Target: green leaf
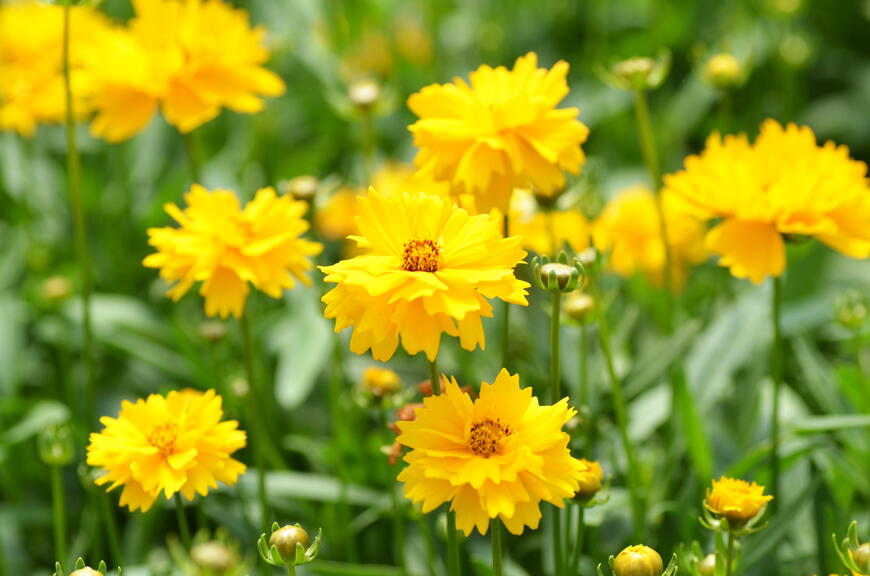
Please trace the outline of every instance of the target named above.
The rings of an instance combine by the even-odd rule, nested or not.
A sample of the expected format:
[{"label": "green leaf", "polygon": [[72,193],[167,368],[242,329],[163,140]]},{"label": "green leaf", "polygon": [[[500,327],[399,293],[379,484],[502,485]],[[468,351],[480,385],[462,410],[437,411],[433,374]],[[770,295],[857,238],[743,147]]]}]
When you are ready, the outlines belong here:
[{"label": "green leaf", "polygon": [[656,383],[678,359],[683,358],[696,339],[702,325],[698,320],[687,323],[672,335],[666,339],[651,344],[633,364],[631,370],[625,378],[625,389],[627,398],[633,398]]},{"label": "green leaf", "polygon": [[689,455],[696,468],[695,472],[699,478],[704,479],[712,477],[713,473],[713,456],[708,437],[690,390],[685,380],[683,371],[674,375],[675,381],[676,402],[682,435],[687,444]]},{"label": "green leaf", "polygon": [[33,437],[42,430],[54,425],[66,422],[70,416],[69,408],[62,403],[52,400],[45,400],[35,404],[20,421],[4,432],[0,438],[4,444],[15,444]]},{"label": "green leaf", "polygon": [[855,414],[851,415],[816,416],[805,418],[799,422],[792,425],[792,430],[797,434],[813,434],[855,428],[870,427],[870,414]]}]

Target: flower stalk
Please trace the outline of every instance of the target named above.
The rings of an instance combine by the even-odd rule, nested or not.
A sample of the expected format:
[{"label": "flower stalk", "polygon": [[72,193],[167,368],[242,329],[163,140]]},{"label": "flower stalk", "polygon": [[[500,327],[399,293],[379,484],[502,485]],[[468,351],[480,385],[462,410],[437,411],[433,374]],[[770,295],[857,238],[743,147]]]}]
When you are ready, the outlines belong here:
[{"label": "flower stalk", "polygon": [[[773,392],[771,422],[771,453],[770,458],[771,480],[771,491],[779,496],[780,466],[779,450],[780,446],[780,399],[783,375],[783,347],[780,322],[781,316],[781,286],[782,282],[780,277],[774,277],[772,295],[772,323],[773,339],[771,353],[771,377],[773,384]],[[776,505],[775,501],[772,506],[775,511]]]},{"label": "flower stalk", "polygon": [[61,472],[61,467],[57,465],[50,465],[53,521],[55,551],[55,555],[58,562],[64,562],[67,558],[66,531],[66,523],[65,504]]},{"label": "flower stalk", "polygon": [[184,545],[185,549],[189,551],[192,543],[191,534],[184,509],[184,505],[180,493],[175,493],[174,498],[177,518],[179,531],[182,543]]},{"label": "flower stalk", "polygon": [[251,441],[254,453],[255,465],[257,469],[258,494],[261,515],[260,522],[268,529],[270,515],[265,476],[265,467],[263,450],[265,439],[261,409],[261,393],[254,369],[253,339],[251,333],[249,314],[245,312],[241,318],[244,346],[244,358],[249,387],[249,399],[248,403],[250,411],[249,417],[253,434]]},{"label": "flower stalk", "polygon": [[502,553],[501,532],[500,521],[496,517],[490,520],[491,541],[492,551],[492,576],[502,576]]}]

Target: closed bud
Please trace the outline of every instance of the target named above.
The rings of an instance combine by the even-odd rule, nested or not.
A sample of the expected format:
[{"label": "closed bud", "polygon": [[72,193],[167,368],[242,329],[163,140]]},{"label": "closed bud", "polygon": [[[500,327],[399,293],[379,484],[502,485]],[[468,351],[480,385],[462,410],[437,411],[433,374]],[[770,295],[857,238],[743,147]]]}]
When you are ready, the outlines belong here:
[{"label": "closed bud", "polygon": [[835,306],[836,316],[839,323],[848,328],[853,329],[858,329],[866,321],[868,313],[868,304],[867,297],[863,294],[854,290],[850,290],[841,295],[837,300]]},{"label": "closed bud", "polygon": [[697,571],[700,576],[715,576],[716,558],[715,554],[709,554],[697,563]]},{"label": "closed bud", "polygon": [[68,424],[60,424],[47,427],[40,432],[38,439],[38,448],[40,457],[43,462],[50,466],[64,466],[72,462],[74,455],[75,448],[71,429]]},{"label": "closed bud", "polygon": [[584,459],[580,461],[587,466],[587,470],[583,472],[583,476],[579,483],[579,487],[574,497],[581,502],[587,502],[595,496],[601,488],[603,477],[603,471],[598,461],[589,461]]},{"label": "closed bud", "polygon": [[309,175],[301,175],[287,181],[283,181],[278,185],[282,193],[290,195],[296,200],[309,202],[314,199],[319,189],[319,182],[316,177]]},{"label": "closed bud", "polygon": [[862,543],[857,549],[849,551],[851,557],[860,571],[860,574],[870,574],[870,543]]},{"label": "closed bud", "polygon": [[348,97],[351,103],[359,110],[363,112],[367,112],[371,110],[378,101],[381,95],[382,90],[380,84],[373,80],[366,79],[357,81],[350,85],[348,92]]},{"label": "closed bud", "polygon": [[401,386],[401,380],[397,373],[389,369],[376,367],[370,367],[364,372],[362,381],[363,387],[377,397],[383,397],[397,392]]},{"label": "closed bud", "polygon": [[574,292],[567,296],[562,306],[563,311],[572,319],[579,322],[583,322],[591,313],[594,309],[595,302],[593,297],[587,293],[579,292]]},{"label": "closed bud", "polygon": [[727,53],[718,53],[711,57],[706,63],[704,70],[704,78],[713,86],[721,90],[726,90],[736,86],[742,81],[742,69],[740,63],[734,55]]},{"label": "closed bud", "polygon": [[237,565],[238,559],[234,551],[224,544],[217,541],[209,541],[196,544],[192,547],[190,554],[191,559],[201,570],[222,574],[228,572]]},{"label": "closed bud", "polygon": [[549,290],[555,291],[555,287],[549,281],[555,277],[556,283],[560,292],[566,290],[575,272],[574,267],[564,264],[554,262],[542,265],[539,269],[541,281]]},{"label": "closed bud", "polygon": [[634,57],[619,62],[614,66],[613,71],[615,75],[627,83],[633,86],[641,87],[645,86],[647,79],[652,72],[655,66],[655,60],[645,57]]},{"label": "closed bud", "polygon": [[225,336],[227,331],[224,323],[216,320],[208,320],[199,325],[199,335],[205,340],[212,342],[218,342]]},{"label": "closed bud", "polygon": [[621,551],[613,562],[612,567],[615,576],[661,576],[664,569],[662,558],[654,549],[643,545],[632,545]]},{"label": "closed bud", "polygon": [[76,570],[70,573],[69,576],[104,576],[103,573],[88,566],[84,567]]},{"label": "closed bud", "polygon": [[41,285],[40,290],[43,297],[47,300],[56,302],[67,298],[71,292],[71,285],[69,280],[63,276],[53,276],[46,279]]},{"label": "closed bud", "polygon": [[282,558],[286,561],[292,561],[296,554],[297,544],[301,544],[303,548],[307,548],[309,543],[309,534],[298,524],[294,525],[287,525],[273,532],[269,539],[269,545],[277,548]]}]

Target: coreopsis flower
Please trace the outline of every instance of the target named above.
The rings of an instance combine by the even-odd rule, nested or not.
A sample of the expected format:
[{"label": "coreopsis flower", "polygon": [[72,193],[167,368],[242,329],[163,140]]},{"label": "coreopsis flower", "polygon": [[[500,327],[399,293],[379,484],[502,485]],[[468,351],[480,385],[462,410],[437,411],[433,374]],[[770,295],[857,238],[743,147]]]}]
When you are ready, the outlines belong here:
[{"label": "coreopsis flower", "polygon": [[448,198],[419,193],[408,193],[387,197],[371,189],[368,196],[357,198],[360,214],[356,221],[360,231],[355,240],[366,253],[322,268],[328,282],[337,284],[321,299],[326,303],[325,318],[336,318],[336,331],[353,326],[350,349],[359,355],[370,349],[375,359],[387,362],[400,343],[410,355],[424,350],[430,361],[436,358],[442,333],[459,338],[462,347],[470,351],[485,344],[481,318],[492,316],[492,307],[486,298],[498,298],[510,303],[526,305],[526,288],[530,285],[514,277],[514,268],[525,256],[518,237],[502,238],[497,217],[486,215],[471,216]]},{"label": "coreopsis flower", "polygon": [[87,463],[106,472],[95,481],[100,487],[109,484],[108,491],[123,486],[119,505],[147,512],[162,493],[169,500],[177,493],[192,501],[196,494],[203,496],[222,483],[231,487],[245,470],[245,466],[230,456],[246,445],[246,433],[238,428],[237,421],[222,421],[222,398],[211,389],[205,393],[189,390],[169,392],[166,396],[152,394],[133,403],[123,400],[118,418],[102,417],[103,431],[92,433],[87,451]]},{"label": "coreopsis flower", "polygon": [[274,97],[283,93],[285,87],[280,77],[263,67],[271,54],[264,44],[265,29],[261,26],[251,27],[248,13],[220,0],[133,0],[135,15],[129,24],[129,32],[118,30],[102,37],[91,54],[89,76],[94,84],[96,118],[91,128],[94,135],[113,141],[125,140],[145,128],[159,105],[165,119],[184,134],[215,118],[223,108],[249,114],[259,112],[265,105],[262,97]]},{"label": "coreopsis flower", "polygon": [[582,459],[580,461],[587,469],[580,481],[579,486],[574,497],[582,502],[588,502],[601,490],[603,478],[603,471],[599,462]]},{"label": "coreopsis flower", "polygon": [[273,298],[280,298],[283,290],[295,287],[295,278],[309,285],[311,280],[304,274],[313,266],[309,258],[319,253],[323,245],[299,237],[309,228],[304,216],[308,206],[287,196],[278,196],[272,187],[259,189],[254,199],[241,208],[238,197],[230,190],[208,190],[195,183],[185,197],[187,207],[183,210],[169,202],[164,207],[165,211],[178,223],[178,227],[152,228],[148,230],[149,242],[157,251],[143,259],[144,266],[160,269],[160,276],[172,285],[167,295],[175,301],[181,298],[195,282],[203,282],[199,292],[205,298],[205,311],[208,316],[242,316],[250,284]]},{"label": "coreopsis flower", "polygon": [[[39,124],[62,123],[66,117],[66,98],[63,69],[64,7],[31,1],[13,1],[0,4],[0,106],[0,130],[16,132],[25,137],[31,137]],[[88,43],[108,30],[108,22],[92,7],[72,6],[70,10],[70,77],[73,100],[73,112],[76,119],[82,119],[88,111],[88,97],[91,91],[82,74],[82,54]]]},{"label": "coreopsis flower", "polygon": [[740,527],[757,515],[766,504],[773,499],[773,496],[764,494],[764,487],[754,482],[750,483],[740,479],[734,479],[722,476],[719,480],[713,480],[712,487],[707,490],[704,506],[715,515],[726,518],[732,527]]},{"label": "coreopsis flower", "polygon": [[556,108],[569,91],[566,79],[569,64],[561,60],[550,69],[538,68],[537,54],[530,53],[517,59],[513,68],[482,66],[469,75],[469,83],[458,77],[450,84],[428,86],[408,98],[408,107],[420,118],[409,127],[419,151],[414,161],[420,169],[438,180],[450,182],[454,195],[472,194],[479,210],[486,212],[495,207],[506,214],[513,188],[532,188],[544,195],[552,195],[566,184],[563,170],[577,175],[586,159],[580,146],[588,137],[588,128],[577,120],[578,108]]},{"label": "coreopsis flower", "polygon": [[[609,201],[593,225],[593,237],[596,247],[603,252],[609,252],[608,266],[610,270],[623,277],[628,277],[641,272],[652,282],[659,285],[663,283],[665,255],[656,203],[653,193],[645,187],[639,186],[621,191]],[[682,287],[689,265],[703,261],[707,255],[703,245],[705,229],[703,223],[692,215],[680,210],[678,205],[669,194],[665,193],[661,199],[665,219],[670,252],[672,283],[675,288]]]},{"label": "coreopsis flower", "polygon": [[475,527],[485,535],[491,518],[499,518],[512,534],[521,534],[526,526],[536,529],[541,517],[540,504],[542,500],[563,508],[565,499],[573,496],[583,478],[586,466],[571,456],[568,448],[569,436],[562,429],[563,425],[577,413],[564,399],[551,406],[541,406],[530,388],[521,388],[518,375],[511,375],[503,368],[493,384],[482,383],[479,398],[473,402],[468,394],[461,391],[454,379],[445,382],[445,391],[442,395],[426,397],[414,420],[396,423],[402,432],[397,441],[411,449],[403,459],[409,464],[397,477],[404,485],[405,497],[421,503],[424,514],[449,501],[455,514],[457,527],[468,535]]},{"label": "coreopsis flower", "polygon": [[540,255],[553,256],[567,247],[576,254],[590,246],[591,227],[584,215],[579,210],[567,209],[553,209],[545,212],[539,209],[532,194],[526,191],[516,190],[511,201],[510,226],[510,233],[522,237],[523,247]]},{"label": "coreopsis flower", "polygon": [[706,236],[706,248],[720,256],[720,265],[728,267],[732,275],[759,284],[768,276],[780,277],[786,266],[785,236],[799,235],[812,236],[848,257],[863,258],[870,256],[870,186],[867,179],[867,164],[850,159],[848,148],[829,142],[819,146],[811,129],[790,124],[785,128],[772,119],[762,123],[760,134],[753,144],[743,135],[722,137],[716,132],[708,138],[705,150],[699,155],[685,158],[685,169],[665,177],[666,189],[699,218],[718,221]]}]

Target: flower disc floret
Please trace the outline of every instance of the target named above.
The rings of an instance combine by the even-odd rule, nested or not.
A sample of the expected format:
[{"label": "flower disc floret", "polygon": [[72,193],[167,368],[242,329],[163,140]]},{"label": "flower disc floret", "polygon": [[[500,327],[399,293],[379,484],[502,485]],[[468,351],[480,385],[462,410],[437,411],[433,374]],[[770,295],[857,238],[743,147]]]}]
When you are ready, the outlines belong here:
[{"label": "flower disc floret", "polygon": [[572,497],[582,481],[587,466],[571,456],[568,448],[569,436],[561,428],[576,413],[564,399],[552,406],[541,406],[528,388],[520,388],[519,377],[502,370],[493,384],[482,383],[478,400],[473,401],[466,392],[461,391],[455,380],[445,380],[445,394],[425,398],[423,407],[416,410],[414,420],[396,422],[401,433],[397,441],[411,449],[404,459],[409,464],[397,477],[405,484],[404,493],[410,500],[421,503],[424,514],[448,501],[456,513],[457,527],[468,534],[475,528],[485,535],[491,518],[499,518],[511,533],[521,534],[526,526],[536,529],[541,518],[540,503],[546,501],[562,508],[565,498]]}]

